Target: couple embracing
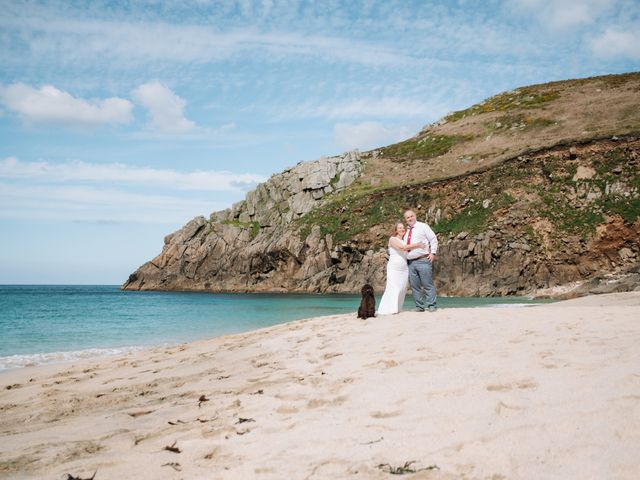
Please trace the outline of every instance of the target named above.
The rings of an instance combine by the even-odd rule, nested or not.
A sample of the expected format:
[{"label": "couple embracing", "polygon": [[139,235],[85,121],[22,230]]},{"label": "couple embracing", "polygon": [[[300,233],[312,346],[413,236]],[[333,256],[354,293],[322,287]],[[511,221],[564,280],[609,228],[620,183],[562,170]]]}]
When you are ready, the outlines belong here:
[{"label": "couple embracing", "polygon": [[380,302],[377,315],[396,314],[401,311],[405,296],[408,282],[410,284],[416,311],[426,311],[433,312],[437,310],[436,301],[436,290],[432,276],[433,264],[438,246],[437,238],[433,231],[427,224],[417,221],[415,212],[408,210],[403,214],[407,227],[402,223],[396,224],[394,234],[389,240],[389,260],[387,266],[387,280],[384,294]]}]

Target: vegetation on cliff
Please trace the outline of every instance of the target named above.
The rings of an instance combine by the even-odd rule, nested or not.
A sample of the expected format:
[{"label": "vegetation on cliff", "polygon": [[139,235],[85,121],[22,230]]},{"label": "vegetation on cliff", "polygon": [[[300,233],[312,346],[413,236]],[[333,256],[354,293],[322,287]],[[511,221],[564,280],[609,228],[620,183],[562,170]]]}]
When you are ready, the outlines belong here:
[{"label": "vegetation on cliff", "polygon": [[[456,234],[463,231],[474,233],[484,231],[509,214],[511,208],[524,210],[528,216],[546,220],[556,235],[577,233],[584,236],[594,233],[597,225],[603,222],[605,215],[618,215],[628,223],[634,223],[640,215],[640,176],[636,142],[618,140],[591,142],[580,148],[580,158],[570,159],[571,154],[566,147],[558,147],[542,154],[524,155],[485,171],[467,175],[458,179],[399,187],[355,188],[332,197],[298,221],[301,237],[306,237],[314,225],[320,225],[321,233],[333,236],[334,242],[340,242],[372,229],[375,225],[390,225],[401,220],[401,212],[407,208],[417,209],[419,216],[428,219],[437,234]],[[378,245],[387,242],[385,238],[377,240]],[[587,173],[577,175],[579,167]]]}]

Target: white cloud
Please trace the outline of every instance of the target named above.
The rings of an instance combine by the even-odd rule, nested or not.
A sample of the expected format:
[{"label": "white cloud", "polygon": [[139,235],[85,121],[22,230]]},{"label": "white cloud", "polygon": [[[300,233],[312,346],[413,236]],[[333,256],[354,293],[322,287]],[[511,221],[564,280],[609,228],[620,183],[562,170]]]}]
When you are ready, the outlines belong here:
[{"label": "white cloud", "polygon": [[428,103],[421,99],[400,97],[388,97],[380,98],[372,97],[347,100],[343,102],[333,102],[318,104],[305,104],[288,108],[282,108],[282,116],[295,118],[316,117],[332,119],[339,118],[388,118],[392,117],[403,118],[435,119],[445,114],[449,109],[448,105],[436,103]]},{"label": "white cloud", "polygon": [[385,145],[411,136],[410,130],[406,127],[401,127],[389,128],[378,122],[368,121],[355,124],[341,123],[335,124],[334,131],[335,141],[338,146],[346,150],[354,150],[352,149],[366,150]]},{"label": "white cloud", "polygon": [[[122,164],[95,164],[77,161],[56,164],[43,161],[26,163],[12,157],[0,161],[0,218],[65,220],[99,222],[183,223],[196,216],[225,208],[242,197],[244,193],[266,178],[254,174],[219,171],[203,171],[181,172],[169,169],[155,169]],[[211,192],[223,192],[224,201],[213,201],[209,198],[202,199],[194,196],[198,192],[208,192],[206,197],[212,197]]]},{"label": "white cloud", "polygon": [[381,44],[328,35],[304,34],[288,31],[259,31],[254,28],[239,28],[223,31],[211,27],[192,24],[171,24],[163,22],[131,22],[124,18],[116,21],[61,17],[51,10],[35,10],[28,13],[15,9],[0,17],[0,28],[7,31],[7,38],[13,34],[38,58],[59,58],[70,61],[104,62],[108,59],[118,62],[204,62],[225,59],[246,52],[262,55],[270,53],[272,57],[283,56],[306,56],[371,65],[385,65],[411,62],[414,58]]},{"label": "white cloud", "polygon": [[590,24],[596,21],[597,17],[608,9],[614,6],[617,0],[512,0],[511,5],[514,11],[518,11],[520,14],[533,15],[545,26],[552,30],[570,29],[576,27]]},{"label": "white cloud", "polygon": [[95,222],[131,222],[171,224],[181,224],[196,216],[223,208],[228,205],[209,201],[165,195],[146,194],[129,192],[114,188],[99,188],[82,186],[18,185],[7,183],[0,183],[0,218],[27,219],[65,220]]},{"label": "white cloud", "polygon": [[624,57],[640,60],[640,34],[638,30],[634,31],[621,31],[613,29],[607,29],[604,33],[593,40],[591,45],[593,53],[601,58]]},{"label": "white cloud", "polygon": [[158,187],[185,190],[216,191],[229,191],[242,192],[254,187],[257,183],[267,180],[262,176],[249,173],[237,173],[225,171],[204,171],[182,172],[169,169],[159,169],[140,167],[117,163],[105,164],[98,164],[76,161],[55,164],[44,161],[36,162],[24,162],[12,157],[0,161],[0,178],[13,179],[39,180],[45,182],[110,182],[125,185],[139,185],[147,187]]},{"label": "white cloud", "polygon": [[186,104],[185,100],[178,96],[171,89],[156,81],[140,85],[131,94],[135,101],[145,107],[148,111],[151,129],[164,133],[179,134],[188,132],[194,129],[196,126],[194,122],[189,120],[185,117],[184,111]]},{"label": "white cloud", "polygon": [[3,104],[10,110],[18,114],[26,122],[39,122],[69,126],[94,126],[104,124],[129,124],[132,120],[132,103],[126,99],[115,97],[104,99],[87,100],[75,97],[50,85],[45,85],[39,89],[20,83],[15,83],[6,87],[0,86],[0,98]]}]

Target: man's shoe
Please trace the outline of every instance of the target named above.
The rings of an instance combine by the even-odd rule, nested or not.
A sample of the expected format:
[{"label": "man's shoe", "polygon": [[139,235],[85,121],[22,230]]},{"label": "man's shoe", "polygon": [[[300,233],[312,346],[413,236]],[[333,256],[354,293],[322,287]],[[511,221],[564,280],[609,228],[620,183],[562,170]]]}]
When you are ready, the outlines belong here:
[{"label": "man's shoe", "polygon": [[437,306],[429,306],[428,309],[429,312],[436,312],[437,310]]},{"label": "man's shoe", "polygon": [[426,311],[422,308],[417,307],[412,311],[417,312],[423,312]]}]

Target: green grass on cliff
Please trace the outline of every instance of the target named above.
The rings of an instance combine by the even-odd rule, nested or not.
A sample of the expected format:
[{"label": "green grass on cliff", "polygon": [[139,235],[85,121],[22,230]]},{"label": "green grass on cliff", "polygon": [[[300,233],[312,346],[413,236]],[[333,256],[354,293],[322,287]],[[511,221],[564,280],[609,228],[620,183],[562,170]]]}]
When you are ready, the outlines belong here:
[{"label": "green grass on cliff", "polygon": [[[638,196],[640,189],[640,175],[637,163],[632,161],[630,150],[621,147],[612,149],[595,159],[593,165],[597,173],[593,178],[574,181],[573,177],[577,169],[573,164],[557,157],[552,157],[546,162],[544,172],[551,180],[551,185],[539,192],[543,202],[540,213],[554,223],[560,230],[570,233],[579,234],[585,237],[595,232],[596,226],[604,221],[604,214],[619,215],[628,223],[632,223],[640,217],[640,200]],[[595,198],[591,201],[574,198],[578,191],[592,191]],[[635,195],[627,191],[623,194],[617,191],[616,186],[626,185],[625,189],[635,189]]]},{"label": "green grass on cliff", "polygon": [[330,202],[313,210],[297,221],[301,238],[307,238],[313,226],[318,225],[322,235],[331,235],[335,242],[341,242],[369,229],[375,225],[400,220],[403,210],[408,207],[401,194],[388,192],[384,189],[361,189],[353,193],[337,196]]},{"label": "green grass on cliff", "polygon": [[626,198],[618,196],[617,197],[607,198],[600,202],[604,210],[610,213],[619,215],[628,223],[634,223],[640,216],[640,198]]},{"label": "green grass on cliff", "polygon": [[511,128],[517,128],[521,130],[526,130],[536,128],[541,128],[556,125],[559,123],[554,120],[542,117],[534,117],[529,115],[520,114],[512,114],[504,115],[487,124],[487,127],[490,132],[495,132],[507,130]]},{"label": "green grass on cliff", "polygon": [[[620,147],[595,156],[591,164],[596,171],[594,178],[573,181],[578,162],[566,160],[563,150],[536,160],[516,159],[497,166],[485,172],[443,182],[405,187],[386,187],[356,186],[352,189],[330,197],[328,201],[296,221],[302,239],[306,238],[314,225],[319,225],[322,235],[330,235],[339,244],[380,224],[390,231],[394,222],[401,221],[402,212],[407,208],[416,208],[419,216],[423,219],[429,206],[435,206],[442,211],[440,222],[430,222],[435,232],[442,235],[464,232],[481,233],[501,222],[531,228],[529,223],[510,219],[511,211],[516,212],[516,218],[545,218],[553,225],[555,234],[579,235],[585,238],[594,233],[597,225],[603,222],[605,214],[618,214],[629,224],[640,218],[640,178],[637,161],[633,161],[630,148]],[[386,236],[369,241],[387,242]],[[588,198],[586,192],[592,192],[593,196]]]},{"label": "green grass on cliff", "polygon": [[454,112],[444,118],[448,122],[454,122],[466,117],[497,111],[506,111],[517,108],[526,108],[528,109],[540,107],[547,103],[559,98],[559,93],[556,89],[551,89],[539,91],[537,87],[527,87],[503,93],[490,98],[483,102],[466,109]]},{"label": "green grass on cliff", "polygon": [[401,162],[418,158],[423,159],[432,158],[443,154],[447,152],[456,144],[470,139],[470,137],[461,135],[454,136],[440,135],[427,135],[420,138],[411,139],[379,149],[384,156],[393,158],[394,161]]},{"label": "green grass on cliff", "polygon": [[450,234],[455,234],[464,231],[471,233],[480,233],[486,229],[496,210],[510,205],[515,202],[514,198],[505,191],[500,194],[495,196],[488,207],[484,207],[481,202],[474,202],[452,216],[432,225],[432,227],[435,233]]}]

